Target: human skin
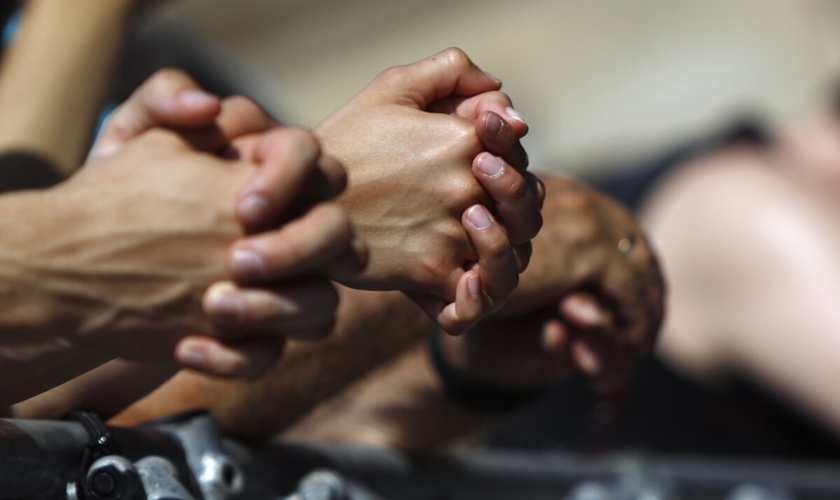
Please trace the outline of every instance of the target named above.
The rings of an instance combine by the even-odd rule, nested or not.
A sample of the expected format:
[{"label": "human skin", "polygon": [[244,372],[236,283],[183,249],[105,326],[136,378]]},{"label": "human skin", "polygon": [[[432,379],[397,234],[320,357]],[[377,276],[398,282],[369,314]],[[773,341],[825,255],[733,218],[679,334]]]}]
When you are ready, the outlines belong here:
[{"label": "human skin", "polygon": [[[360,235],[370,246],[370,264],[364,272],[344,284],[363,289],[398,289],[409,293],[448,333],[461,333],[477,322],[477,318],[460,316],[453,302],[459,283],[475,269],[480,277],[487,313],[499,308],[518,282],[518,275],[527,263],[528,243],[542,226],[536,183],[526,181],[527,157],[517,141],[509,144],[504,152],[482,153],[487,148],[476,132],[476,122],[493,112],[518,140],[528,131],[524,121],[510,118],[512,109],[509,97],[497,91],[502,83],[477,68],[461,50],[448,49],[416,63],[387,69],[340,109],[321,122],[315,130],[328,154],[340,159],[347,169],[349,188],[338,202],[348,210]],[[498,244],[493,259],[481,263],[472,247],[476,224],[470,217],[481,214],[499,224],[508,236],[509,244]]]},{"label": "human skin", "polygon": [[[368,243],[371,261],[364,275],[343,282],[353,287],[406,290],[446,330],[456,334],[465,331],[485,315],[501,307],[529,260],[529,239],[540,227],[538,180],[524,172],[528,161],[518,140],[527,130],[525,122],[508,118],[516,115],[507,96],[496,90],[500,83],[477,68],[459,49],[449,49],[417,63],[388,70],[316,129],[327,155],[338,157],[348,170],[350,188],[339,201],[349,213],[359,236]],[[207,116],[222,123],[214,124],[231,140],[226,152],[249,156],[253,141],[247,132],[262,132],[274,123],[253,104],[247,111],[214,116],[208,103],[203,118],[175,121],[177,105],[172,95],[198,89],[186,83],[138,93],[137,106],[153,112],[114,117],[116,132],[104,132],[96,147],[109,151],[134,133],[158,122],[194,129],[207,124]],[[281,277],[272,266],[283,258],[285,241],[269,235],[260,241],[240,242],[232,250],[231,257],[246,254],[254,268],[248,269],[229,263],[233,279],[241,285],[261,284]],[[277,194],[268,187],[277,183],[268,169],[264,178],[259,171],[241,192],[237,206],[241,222],[258,230],[277,208]],[[468,307],[465,300],[458,308],[455,299],[459,289],[464,299],[470,282],[481,291],[482,307]],[[499,127],[498,137],[477,137],[473,123],[494,118]],[[471,238],[493,239],[493,247],[479,263]],[[470,218],[477,215],[490,225],[480,230]],[[499,168],[490,175],[481,170],[489,161]],[[483,142],[493,142],[494,149],[482,154]],[[391,124],[388,134],[380,132],[385,121]],[[406,185],[414,186],[408,197],[403,194]],[[487,88],[492,90],[476,95],[465,94]],[[427,152],[438,151],[431,164]],[[431,198],[437,202],[421,210]],[[503,121],[496,112],[509,117]],[[173,79],[185,81],[183,74]]]},{"label": "human skin", "polygon": [[0,126],[0,151],[14,150],[27,152],[46,159],[63,175],[69,175],[81,164],[87,151],[109,85],[110,75],[120,49],[123,35],[135,10],[142,0],[90,0],[83,10],[73,3],[60,0],[29,0],[25,2],[19,35],[4,55],[0,80],[0,106],[4,111]]},{"label": "human skin", "polygon": [[825,159],[835,156],[830,151],[806,148],[812,129],[807,134],[799,129],[792,145],[786,137],[773,149],[762,151],[746,144],[737,144],[692,161],[663,182],[650,197],[642,215],[664,259],[671,286],[668,320],[664,327],[659,353],[671,366],[711,386],[725,384],[734,374],[754,380],[836,432],[840,432],[840,400],[836,393],[839,317],[834,302],[840,294],[840,267],[835,254],[840,235],[837,224],[836,172]]},{"label": "human skin", "polygon": [[[662,317],[663,286],[659,268],[635,220],[614,201],[568,178],[543,176],[547,193],[543,210],[547,224],[534,241],[532,262],[504,310],[461,337],[441,336],[444,357],[463,378],[486,387],[514,391],[531,390],[562,379],[579,370],[586,374],[598,389],[609,390],[626,380],[634,360],[651,349]],[[506,417],[508,413],[473,410],[450,399],[430,359],[428,341],[421,341],[328,401],[282,434],[285,440],[385,446],[421,456],[444,449],[455,440],[485,429]],[[617,252],[615,239],[632,232],[639,237],[630,253]]]},{"label": "human skin", "polygon": [[[341,310],[336,334],[316,347],[290,346],[287,360],[281,361],[269,375],[251,384],[229,383],[225,385],[184,372],[118,417],[115,422],[132,425],[152,417],[196,407],[209,407],[226,431],[242,437],[268,437],[311,409],[316,410],[288,432],[288,438],[384,444],[423,453],[442,447],[456,437],[498,420],[498,415],[469,411],[447,399],[429,362],[424,340],[415,349],[408,346],[437,332],[432,324],[410,314],[410,303],[372,296],[366,307],[355,302],[368,292],[341,290],[349,305]],[[482,384],[508,389],[530,389],[561,378],[578,369],[584,370],[598,386],[609,387],[626,377],[629,362],[650,349],[662,315],[662,284],[656,263],[641,235],[632,255],[620,254],[621,260],[613,260],[616,242],[611,237],[640,229],[625,210],[607,198],[567,178],[546,178],[545,219],[552,221],[534,241],[533,271],[526,271],[503,319],[486,319],[477,328],[460,337],[443,336],[447,357],[467,377]],[[641,338],[619,338],[641,328],[637,323],[611,320],[620,317],[619,308],[643,307],[639,316],[647,326]],[[407,320],[401,326],[382,319],[372,325],[366,322],[382,313]],[[597,302],[599,282],[615,301],[606,306]],[[613,275],[633,277],[619,288],[612,288]],[[639,287],[653,289],[637,303]],[[577,354],[579,342],[589,350],[583,355]],[[381,312],[371,308],[376,303],[388,305]],[[364,374],[362,381],[342,390]],[[401,351],[394,362],[387,361]],[[365,371],[380,365],[366,376]]]},{"label": "human skin", "polygon": [[[208,285],[227,276],[224,263],[229,245],[243,234],[232,207],[238,191],[258,167],[253,162],[223,160],[195,152],[189,143],[176,134],[159,130],[147,132],[115,154],[94,160],[73,178],[52,189],[12,194],[0,198],[0,208],[6,213],[27,213],[26,221],[18,217],[3,218],[4,308],[2,316],[4,402],[16,402],[117,357],[146,361],[171,359],[173,347],[185,336],[199,331],[214,335],[243,357],[253,353],[252,338],[230,330],[215,330],[202,311],[202,297]],[[346,214],[336,206],[320,204],[293,220],[306,230],[331,234],[326,244],[339,248],[338,254],[356,255]],[[246,375],[254,367],[236,359],[228,365],[196,366],[220,375]],[[281,134],[265,135],[265,147],[271,147]],[[312,312],[318,323],[329,314],[320,309]],[[263,332],[276,344],[277,333]],[[318,168],[316,159],[310,159],[310,169]],[[307,268],[300,266],[300,276],[307,276]]]},{"label": "human skin", "polygon": [[[301,373],[281,362],[270,374],[245,388],[237,386],[224,400],[232,402],[239,401],[252,401],[254,397],[268,393],[276,394],[276,400],[282,402],[290,396],[284,393],[285,387],[282,382],[293,373],[298,373],[295,379],[300,381],[304,391],[308,380],[318,381],[328,378],[335,381],[335,385],[320,390],[317,401],[308,401],[309,407],[347,384],[352,378],[361,374],[364,368],[372,365],[393,354],[419,335],[429,332],[428,323],[416,320],[418,312],[406,301],[393,299],[361,300],[371,294],[342,289],[342,300],[351,304],[361,303],[364,307],[351,307],[347,309],[347,320],[339,320],[335,335],[341,357],[334,353],[336,363],[328,373],[323,373],[320,365],[315,363],[315,375],[311,376],[305,371]],[[500,93],[494,91],[486,102],[476,99],[471,100],[460,98],[440,105],[454,104],[470,116],[477,116],[476,131],[492,152],[506,158],[524,168],[526,157],[518,142],[518,134],[515,129],[488,110],[500,107],[502,112],[509,113],[509,100]],[[541,188],[538,182],[526,182],[509,163],[505,162],[506,167],[502,173],[493,176],[484,182],[493,199],[504,207],[498,213],[514,223],[521,219],[516,212],[532,210],[541,196]],[[154,398],[134,407],[130,413],[146,416],[152,413],[147,407],[171,410],[182,408],[184,404],[202,399],[205,405],[212,405],[218,398],[208,401],[203,398],[204,394],[216,392],[214,386],[225,387],[218,382],[184,374],[173,380],[181,382],[169,385],[177,389],[163,387],[159,393],[168,396]],[[217,417],[224,422],[242,423],[242,425],[229,425],[227,429],[252,429],[254,433],[263,432],[267,429],[276,430],[279,424],[297,417],[301,410],[293,405],[278,404],[274,411],[266,416],[266,422],[254,422],[249,420],[257,415],[253,412],[246,412],[241,409],[247,406],[230,404],[227,408],[217,411]],[[382,330],[382,335],[392,334],[384,318],[405,317],[412,326],[399,329],[406,332],[405,336],[397,335],[396,339],[404,339],[396,344],[381,338],[378,342],[383,347],[362,351],[347,349],[347,344],[341,337],[360,331],[355,325],[365,325],[378,318],[377,330],[368,333],[365,338],[376,338],[375,332]],[[477,318],[486,313],[484,299],[481,293],[476,294],[466,293],[467,299],[458,304],[462,312],[465,308]],[[492,232],[478,230],[469,235],[476,246],[479,258],[483,253],[482,247],[501,249],[506,248],[495,243]],[[119,146],[120,140],[131,135],[138,129],[120,126],[117,134],[104,133],[99,143],[108,150]],[[38,408],[42,413],[52,405],[43,402],[52,396],[47,395],[17,407],[18,415],[33,415],[27,408]],[[370,304],[380,301],[389,304],[393,303],[393,309],[386,312],[379,307],[369,308]],[[146,121],[140,119],[139,123],[149,123],[148,118],[165,120],[165,113],[145,114]],[[61,401],[68,401],[67,397],[60,397],[60,391],[54,391],[52,399],[58,401],[57,407],[63,407]],[[155,92],[137,95],[158,96],[150,101],[156,101],[168,92]],[[331,348],[333,341],[329,340],[323,345],[326,352],[336,352],[336,347]],[[78,394],[84,394],[84,382],[75,384],[78,389],[72,389]],[[343,367],[348,365],[351,375],[343,377],[333,375],[345,373]],[[297,348],[293,344],[286,355],[294,358],[294,353]],[[526,262],[515,262],[514,273],[518,271]],[[134,126],[139,122],[133,118],[122,122]],[[492,254],[486,259],[479,259],[491,263],[498,258]],[[467,271],[463,276],[473,275],[480,278],[477,273]],[[318,350],[305,350],[314,357]],[[243,318],[242,326],[248,324],[248,318]],[[511,259],[506,253],[502,253],[503,258]],[[229,125],[222,125],[220,129],[227,129]],[[536,200],[529,198],[536,193]],[[469,161],[465,168],[469,173]],[[456,56],[456,61],[465,61]],[[423,120],[414,120],[423,125]],[[176,105],[166,98],[169,104]],[[140,125],[139,130],[147,128]],[[469,221],[463,220],[464,226]],[[150,107],[140,106],[146,110]]]}]

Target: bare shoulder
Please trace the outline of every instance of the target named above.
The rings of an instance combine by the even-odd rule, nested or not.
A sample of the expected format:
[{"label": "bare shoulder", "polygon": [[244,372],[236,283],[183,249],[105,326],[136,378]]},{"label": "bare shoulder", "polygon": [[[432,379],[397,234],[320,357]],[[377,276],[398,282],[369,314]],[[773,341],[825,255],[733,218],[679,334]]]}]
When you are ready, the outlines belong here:
[{"label": "bare shoulder", "polygon": [[756,248],[762,249],[761,254],[779,259],[790,258],[788,241],[794,240],[821,245],[825,236],[836,232],[835,218],[837,203],[809,185],[794,170],[778,168],[760,152],[751,148],[733,147],[699,157],[679,168],[657,186],[645,205],[641,218],[656,245],[665,253],[677,252],[685,258],[713,260],[715,266],[729,272],[738,272],[724,266],[729,262],[742,269],[743,258],[756,255]]},{"label": "bare shoulder", "polygon": [[661,346],[667,357],[677,357],[680,364],[692,366],[695,371],[711,372],[716,364],[725,363],[723,336],[731,335],[736,326],[743,323],[742,315],[751,308],[750,301],[760,296],[761,287],[780,285],[796,277],[783,271],[794,268],[803,248],[816,249],[823,247],[820,213],[812,196],[787,173],[776,168],[757,150],[733,147],[702,156],[684,165],[660,183],[648,199],[641,218],[661,261],[669,285],[668,314]]}]

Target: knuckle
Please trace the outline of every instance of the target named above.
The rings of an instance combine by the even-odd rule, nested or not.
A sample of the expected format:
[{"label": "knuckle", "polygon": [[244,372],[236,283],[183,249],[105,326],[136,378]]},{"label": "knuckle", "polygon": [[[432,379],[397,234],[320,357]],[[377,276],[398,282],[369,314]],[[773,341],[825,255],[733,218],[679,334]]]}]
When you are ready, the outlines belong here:
[{"label": "knuckle", "polygon": [[236,116],[242,123],[269,125],[272,121],[267,113],[261,105],[251,98],[240,94],[225,98],[221,104],[226,114],[230,114]]},{"label": "knuckle", "polygon": [[512,101],[509,96],[509,95],[504,92],[500,91],[492,91],[482,94],[482,98],[487,101],[494,102],[503,106],[508,107],[512,106]]},{"label": "knuckle", "polygon": [[487,258],[500,259],[506,257],[511,254],[512,250],[510,241],[505,237],[498,237],[486,242],[483,246],[483,252]]},{"label": "knuckle", "polygon": [[224,103],[229,106],[236,108],[239,113],[249,113],[250,117],[263,117],[267,114],[263,108],[253,99],[245,95],[239,94],[234,94],[224,99]]},{"label": "knuckle", "polygon": [[159,70],[153,74],[148,81],[147,85],[151,90],[159,92],[164,92],[172,90],[186,82],[192,83],[195,86],[191,77],[185,71],[172,67],[168,67]]},{"label": "knuckle", "polygon": [[457,143],[461,143],[465,141],[471,141],[475,143],[479,143],[479,139],[475,129],[475,125],[470,121],[463,119],[453,120],[451,124],[451,135],[450,140],[454,141]]},{"label": "knuckle", "polygon": [[346,188],[348,183],[348,175],[346,167],[337,159],[333,157],[324,157],[321,166],[326,176],[329,180],[332,191],[327,194],[331,197],[337,196],[343,192]]},{"label": "knuckle", "polygon": [[188,143],[180,135],[172,133],[163,129],[156,128],[146,132],[143,136],[138,139],[138,142],[147,141],[155,145],[156,148],[165,149],[169,149],[177,152],[190,150],[191,149]]},{"label": "knuckle", "polygon": [[348,214],[337,203],[320,203],[317,208],[325,228],[326,226],[338,241],[345,242],[349,242],[354,235],[354,230]]},{"label": "knuckle", "polygon": [[430,283],[434,285],[445,285],[454,266],[447,258],[441,255],[426,255],[418,259],[418,266],[416,270],[416,280],[422,283]]},{"label": "knuckle", "polygon": [[440,55],[445,62],[445,63],[454,68],[459,69],[466,69],[472,67],[472,62],[471,60],[464,50],[457,47],[449,47],[443,51]]},{"label": "knuckle", "polygon": [[405,66],[393,66],[382,71],[374,80],[375,84],[383,86],[387,88],[394,87],[401,87],[407,78],[407,72]]},{"label": "knuckle", "polygon": [[321,154],[321,146],[320,142],[312,131],[299,127],[286,127],[279,130],[288,136],[288,140],[306,156],[313,159],[318,158]]},{"label": "knuckle", "polygon": [[527,269],[529,263],[533,252],[532,244],[529,241],[528,243],[515,247],[514,251],[517,259],[517,268],[520,273]]},{"label": "knuckle", "polygon": [[512,175],[505,186],[505,196],[512,200],[520,200],[526,197],[530,191],[529,185],[523,176],[519,175]]}]

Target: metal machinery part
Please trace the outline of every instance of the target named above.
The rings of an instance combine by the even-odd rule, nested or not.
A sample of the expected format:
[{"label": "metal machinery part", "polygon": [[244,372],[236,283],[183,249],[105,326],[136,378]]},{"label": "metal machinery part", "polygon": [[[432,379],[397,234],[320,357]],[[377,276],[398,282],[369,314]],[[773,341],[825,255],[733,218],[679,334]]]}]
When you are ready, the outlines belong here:
[{"label": "metal machinery part", "polygon": [[615,455],[598,458],[559,454],[481,452],[446,456],[420,464],[384,450],[354,448],[271,445],[258,449],[220,437],[211,418],[205,413],[194,413],[140,427],[107,429],[120,449],[86,464],[91,437],[81,422],[55,422],[0,419],[0,498],[45,500],[52,499],[87,500],[396,500],[510,500],[816,500],[840,498],[840,467],[835,463],[809,463]]}]

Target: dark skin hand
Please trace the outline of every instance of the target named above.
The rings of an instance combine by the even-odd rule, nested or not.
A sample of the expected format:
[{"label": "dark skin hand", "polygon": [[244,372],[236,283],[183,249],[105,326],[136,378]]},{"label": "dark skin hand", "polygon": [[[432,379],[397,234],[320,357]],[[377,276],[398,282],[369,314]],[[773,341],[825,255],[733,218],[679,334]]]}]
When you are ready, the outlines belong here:
[{"label": "dark skin hand", "polygon": [[530,265],[504,310],[461,338],[444,338],[444,344],[451,361],[469,377],[491,385],[510,388],[529,388],[560,379],[578,368],[589,376],[596,388],[605,391],[618,387],[627,377],[636,358],[652,349],[663,318],[664,283],[656,259],[639,226],[629,213],[612,199],[569,178],[544,176],[546,195],[543,211],[547,223],[534,242],[534,251]]}]

